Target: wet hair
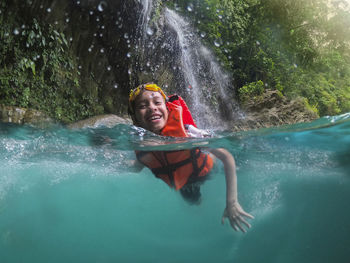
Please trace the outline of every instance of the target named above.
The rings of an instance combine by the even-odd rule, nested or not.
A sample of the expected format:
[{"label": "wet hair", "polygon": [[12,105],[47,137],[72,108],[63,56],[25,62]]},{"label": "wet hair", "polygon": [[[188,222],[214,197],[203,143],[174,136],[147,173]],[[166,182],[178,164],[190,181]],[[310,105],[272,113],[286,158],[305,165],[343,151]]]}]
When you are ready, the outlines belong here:
[{"label": "wet hair", "polygon": [[194,205],[198,205],[200,204],[202,199],[201,198],[200,185],[195,183],[191,183],[193,184],[187,184],[183,187],[180,190],[181,196],[190,204]]}]

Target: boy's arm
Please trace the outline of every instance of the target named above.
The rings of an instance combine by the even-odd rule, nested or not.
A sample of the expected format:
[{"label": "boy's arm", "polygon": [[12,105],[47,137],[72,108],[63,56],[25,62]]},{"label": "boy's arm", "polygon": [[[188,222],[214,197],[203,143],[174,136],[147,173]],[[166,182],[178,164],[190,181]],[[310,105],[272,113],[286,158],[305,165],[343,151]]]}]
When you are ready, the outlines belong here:
[{"label": "boy's arm", "polygon": [[223,162],[225,171],[226,183],[226,207],[222,219],[222,223],[224,223],[224,219],[227,217],[231,225],[236,231],[240,230],[243,232],[247,231],[243,228],[243,224],[250,229],[251,225],[243,217],[254,218],[253,216],[245,212],[240,205],[238,201],[237,190],[237,181],[235,161],[232,155],[226,150],[222,148],[216,149],[210,149],[209,151],[219,159]]}]

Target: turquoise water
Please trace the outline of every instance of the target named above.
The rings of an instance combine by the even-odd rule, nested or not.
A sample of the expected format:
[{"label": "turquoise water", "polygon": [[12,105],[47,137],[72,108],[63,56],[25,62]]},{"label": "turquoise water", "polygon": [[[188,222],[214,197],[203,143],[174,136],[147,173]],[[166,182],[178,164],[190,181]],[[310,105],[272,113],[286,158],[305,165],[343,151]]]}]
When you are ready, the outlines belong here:
[{"label": "turquoise water", "polygon": [[[1,263],[34,262],[246,262],[286,263],[291,262],[343,263],[350,262],[350,114],[321,119],[312,123],[240,133],[219,133],[210,140],[199,140],[177,141],[146,135],[140,138],[134,128],[124,125],[111,129],[104,128],[75,131],[57,127],[44,130],[25,126],[0,124],[0,251]],[[223,169],[221,163],[215,168],[213,177],[202,186],[203,203],[199,206],[188,205],[178,193],[168,188],[162,181],[157,179],[145,168],[140,174],[129,171],[127,164],[129,160],[134,158],[133,148],[149,148],[153,142],[162,142],[164,146],[152,147],[159,149],[176,149],[197,145],[204,145],[212,147],[226,147],[235,156],[238,168],[239,200],[244,209],[256,217],[250,221],[253,227],[245,234],[233,231],[227,222],[223,227],[220,222],[225,203],[225,189]]]}]

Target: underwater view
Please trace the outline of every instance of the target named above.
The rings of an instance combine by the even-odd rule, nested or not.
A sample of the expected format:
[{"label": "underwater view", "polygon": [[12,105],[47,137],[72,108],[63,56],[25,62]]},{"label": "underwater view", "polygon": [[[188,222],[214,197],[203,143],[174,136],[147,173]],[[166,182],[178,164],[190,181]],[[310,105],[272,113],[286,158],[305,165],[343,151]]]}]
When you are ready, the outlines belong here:
[{"label": "underwater view", "polygon": [[[119,125],[114,128],[103,127],[72,130],[61,127],[42,129],[12,124],[0,124],[0,246],[1,262],[214,262],[340,262],[349,262],[350,212],[349,208],[350,192],[350,114],[335,117],[325,117],[310,123],[244,132],[218,132],[208,139],[191,139],[187,141],[167,140],[163,137],[140,132],[131,125]],[[147,169],[137,173],[128,170],[128,161],[135,159],[134,149],[171,150],[199,146],[214,147],[225,147],[236,157],[239,201],[246,211],[256,218],[248,221],[253,225],[246,233],[236,232],[226,223],[222,226],[221,218],[225,203],[225,185],[223,166],[219,163],[212,173],[211,179],[202,186],[202,204],[190,205],[182,199],[179,193],[171,189]],[[160,142],[161,146],[147,146],[151,142]]]}]

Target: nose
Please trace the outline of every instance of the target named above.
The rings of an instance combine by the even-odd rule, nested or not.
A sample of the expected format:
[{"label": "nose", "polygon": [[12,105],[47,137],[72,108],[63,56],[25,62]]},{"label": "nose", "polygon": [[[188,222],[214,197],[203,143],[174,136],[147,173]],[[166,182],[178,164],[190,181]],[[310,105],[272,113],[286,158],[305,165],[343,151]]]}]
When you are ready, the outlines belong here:
[{"label": "nose", "polygon": [[152,112],[159,110],[158,109],[156,104],[152,103],[150,103],[148,109]]}]

